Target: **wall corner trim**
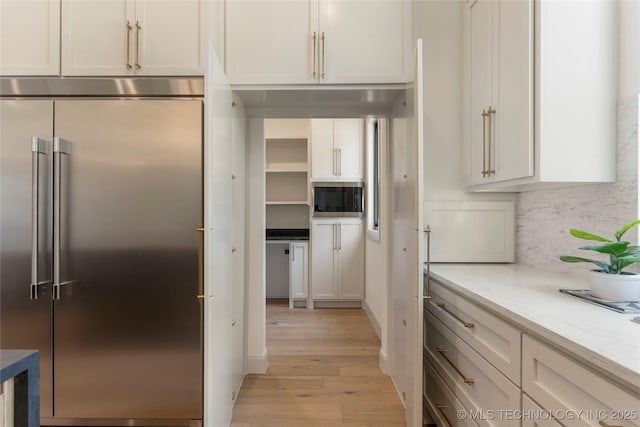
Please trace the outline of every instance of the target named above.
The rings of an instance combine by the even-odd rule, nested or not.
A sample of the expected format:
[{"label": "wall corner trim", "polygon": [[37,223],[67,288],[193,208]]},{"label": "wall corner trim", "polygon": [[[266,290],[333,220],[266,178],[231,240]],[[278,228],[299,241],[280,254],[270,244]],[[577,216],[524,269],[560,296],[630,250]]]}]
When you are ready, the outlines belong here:
[{"label": "wall corner trim", "polygon": [[247,374],[265,374],[267,370],[268,366],[268,350],[265,348],[262,355],[248,355],[247,360]]}]

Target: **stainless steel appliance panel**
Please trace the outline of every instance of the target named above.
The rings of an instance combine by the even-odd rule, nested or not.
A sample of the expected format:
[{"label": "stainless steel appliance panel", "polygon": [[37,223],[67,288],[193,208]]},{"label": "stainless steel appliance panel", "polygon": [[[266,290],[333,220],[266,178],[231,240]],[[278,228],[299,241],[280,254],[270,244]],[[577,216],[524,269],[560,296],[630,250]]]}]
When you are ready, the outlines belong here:
[{"label": "stainless steel appliance panel", "polygon": [[201,306],[197,298],[199,274],[198,258],[199,240],[197,229],[202,220],[202,102],[195,100],[56,100],[55,133],[61,140],[56,160],[60,198],[54,214],[59,232],[54,246],[58,248],[60,292],[59,299],[55,301],[54,325],[55,347],[55,418],[115,419],[202,418],[202,347]]},{"label": "stainless steel appliance panel", "polygon": [[[53,128],[53,101],[36,100],[1,100],[0,105],[0,347],[4,349],[38,349],[40,353],[40,412],[43,417],[52,416],[52,392],[51,323],[52,309],[50,280],[52,272],[50,259],[51,243],[51,183],[51,147]],[[41,138],[41,153],[32,151],[32,137]],[[31,284],[48,283],[34,288],[38,293],[30,296]],[[32,266],[32,254],[35,262]]]}]

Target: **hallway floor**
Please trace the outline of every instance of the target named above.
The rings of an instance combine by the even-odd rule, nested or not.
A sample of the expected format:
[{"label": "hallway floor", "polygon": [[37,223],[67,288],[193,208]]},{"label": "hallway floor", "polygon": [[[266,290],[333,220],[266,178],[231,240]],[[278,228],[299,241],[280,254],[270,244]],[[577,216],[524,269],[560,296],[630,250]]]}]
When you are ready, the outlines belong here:
[{"label": "hallway floor", "polygon": [[365,312],[359,309],[322,309],[308,310],[301,307],[290,311],[285,303],[267,304],[267,346],[269,353],[269,367],[266,375],[248,375],[245,379],[235,406],[232,427],[322,427],[337,426],[360,427],[405,427],[404,410],[390,378],[382,373],[379,367],[380,341]]}]

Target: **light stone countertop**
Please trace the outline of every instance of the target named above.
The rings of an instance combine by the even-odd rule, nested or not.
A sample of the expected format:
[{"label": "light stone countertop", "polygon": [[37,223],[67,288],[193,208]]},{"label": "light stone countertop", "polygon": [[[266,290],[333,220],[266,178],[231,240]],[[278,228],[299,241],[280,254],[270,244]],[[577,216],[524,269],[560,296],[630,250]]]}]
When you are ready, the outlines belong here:
[{"label": "light stone countertop", "polygon": [[630,321],[639,314],[621,314],[560,292],[559,288],[585,289],[589,288],[587,276],[566,276],[515,264],[435,264],[431,263],[431,277],[470,299],[510,321],[524,331],[544,339],[635,392],[640,394],[640,324]]}]

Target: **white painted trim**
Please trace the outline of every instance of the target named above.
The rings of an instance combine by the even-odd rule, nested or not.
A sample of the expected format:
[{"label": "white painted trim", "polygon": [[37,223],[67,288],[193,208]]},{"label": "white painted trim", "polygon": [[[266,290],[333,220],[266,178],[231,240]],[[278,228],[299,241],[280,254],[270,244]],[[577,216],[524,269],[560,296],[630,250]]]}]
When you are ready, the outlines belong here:
[{"label": "white painted trim", "polygon": [[406,412],[406,403],[404,399],[403,400],[402,395],[399,389],[393,376],[390,376],[391,379],[398,397]]},{"label": "white painted trim", "polygon": [[361,300],[353,301],[343,301],[321,300],[313,300],[313,306],[310,308],[362,308],[363,304]]},{"label": "white painted trim", "polygon": [[388,353],[387,355],[382,347],[379,352],[379,366],[383,373],[387,375],[389,375],[389,358]]},{"label": "white painted trim", "polygon": [[380,242],[380,233],[379,229],[377,230],[375,230],[368,228],[366,234],[368,239],[378,242]]},{"label": "white painted trim", "polygon": [[366,300],[365,300],[362,305],[363,310],[364,310],[372,324],[373,327],[377,335],[381,340],[382,338],[382,329],[380,323],[369,306]]},{"label": "white painted trim", "polygon": [[265,374],[267,370],[268,366],[268,350],[265,348],[262,355],[248,355],[247,360],[247,374]]}]

